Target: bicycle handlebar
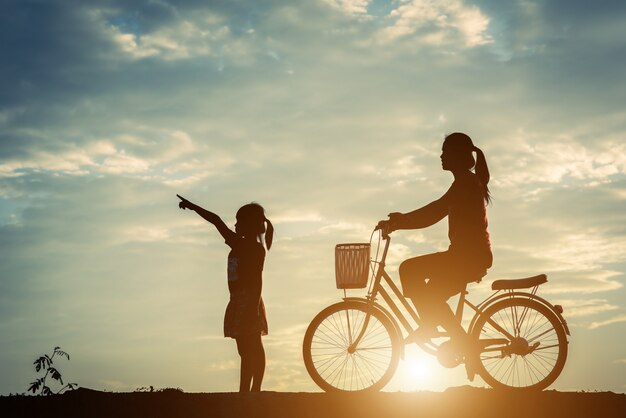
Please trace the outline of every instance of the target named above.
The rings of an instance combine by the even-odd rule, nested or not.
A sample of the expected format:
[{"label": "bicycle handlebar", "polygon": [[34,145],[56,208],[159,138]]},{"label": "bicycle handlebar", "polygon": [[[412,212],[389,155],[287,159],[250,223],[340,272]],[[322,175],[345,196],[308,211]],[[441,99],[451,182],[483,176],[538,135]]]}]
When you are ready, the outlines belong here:
[{"label": "bicycle handlebar", "polygon": [[382,239],[385,240],[389,240],[390,238],[390,233],[391,233],[388,228],[384,227],[378,228],[380,227],[376,227],[374,230],[374,231],[379,230],[381,231]]}]

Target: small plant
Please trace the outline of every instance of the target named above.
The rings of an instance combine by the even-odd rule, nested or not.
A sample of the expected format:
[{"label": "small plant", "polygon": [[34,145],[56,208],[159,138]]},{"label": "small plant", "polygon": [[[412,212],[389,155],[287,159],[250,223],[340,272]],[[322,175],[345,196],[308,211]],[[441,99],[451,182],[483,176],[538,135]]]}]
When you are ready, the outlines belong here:
[{"label": "small plant", "polygon": [[[61,373],[53,365],[53,360],[55,356],[65,357],[70,360],[69,354],[63,351],[58,346],[55,347],[51,356],[45,354],[33,362],[36,372],[45,372],[43,377],[38,378],[30,384],[28,391],[34,394],[38,394],[43,396],[62,393],[67,390],[75,390],[79,385],[75,383],[68,383],[64,385]],[[59,382],[62,386],[57,392],[53,392],[46,382],[48,377],[49,377]]]}]

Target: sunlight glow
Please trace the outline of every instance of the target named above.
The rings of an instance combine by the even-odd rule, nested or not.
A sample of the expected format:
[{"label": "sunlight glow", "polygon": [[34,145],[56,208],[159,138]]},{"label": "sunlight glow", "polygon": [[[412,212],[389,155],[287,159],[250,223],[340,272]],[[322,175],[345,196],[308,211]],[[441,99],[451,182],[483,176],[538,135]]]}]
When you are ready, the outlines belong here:
[{"label": "sunlight glow", "polygon": [[405,366],[409,375],[416,380],[422,381],[432,377],[433,373],[433,368],[426,359],[420,358],[411,358],[407,360]]},{"label": "sunlight glow", "polygon": [[423,351],[414,345],[407,345],[405,348],[405,354],[404,359],[400,362],[395,377],[385,389],[392,391],[396,390],[409,392],[425,390],[430,391],[435,391],[442,390],[449,385],[446,378],[448,374],[448,370],[440,366],[436,359]]}]

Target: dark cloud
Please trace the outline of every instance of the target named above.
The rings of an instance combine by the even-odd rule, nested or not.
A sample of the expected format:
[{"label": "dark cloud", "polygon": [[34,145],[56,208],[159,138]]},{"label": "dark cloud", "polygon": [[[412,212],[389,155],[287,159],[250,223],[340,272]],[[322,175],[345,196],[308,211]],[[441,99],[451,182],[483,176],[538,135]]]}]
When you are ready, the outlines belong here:
[{"label": "dark cloud", "polygon": [[[4,9],[0,22],[0,36],[3,40],[1,51],[5,57],[0,65],[0,110],[23,109],[11,118],[13,126],[62,125],[73,110],[90,103],[103,101],[112,109],[128,100],[126,92],[133,90],[133,96],[141,94],[144,102],[157,85],[161,86],[160,93],[168,92],[165,96],[186,90],[185,86],[201,82],[212,82],[217,76],[217,58],[213,57],[206,62],[167,63],[153,58],[135,61],[124,55],[108,31],[114,24],[123,32],[146,34],[172,23],[182,16],[193,20],[195,11],[202,10],[221,14],[232,28],[255,25],[254,16],[260,16],[263,9],[273,6],[268,2],[246,7],[245,2],[181,2],[171,4],[166,2],[118,2],[99,4],[69,1],[40,2],[36,1],[13,1],[3,5]],[[139,107],[136,111],[141,112],[145,106],[130,102],[124,109]],[[248,22],[239,22],[241,18]]]},{"label": "dark cloud", "polygon": [[90,77],[94,80],[102,61],[97,58],[113,50],[113,44],[92,27],[93,21],[86,16],[86,11],[81,2],[67,1],[48,2],[32,1],[11,1],[3,5],[4,10],[0,18],[0,35],[3,40],[2,52],[5,57],[0,65],[0,78],[3,92],[0,106],[5,107],[27,104],[50,95],[51,92],[70,95],[74,92],[80,92],[89,87],[88,83],[80,82]]}]

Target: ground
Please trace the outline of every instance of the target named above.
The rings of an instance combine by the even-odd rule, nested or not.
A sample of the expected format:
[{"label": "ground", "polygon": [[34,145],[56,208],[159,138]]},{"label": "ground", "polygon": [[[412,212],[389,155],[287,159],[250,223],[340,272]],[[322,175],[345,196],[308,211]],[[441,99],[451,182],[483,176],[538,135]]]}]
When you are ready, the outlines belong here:
[{"label": "ground", "polygon": [[222,393],[186,393],[172,389],[159,392],[143,392],[123,393],[101,392],[83,388],[66,394],[47,397],[39,397],[18,395],[0,397],[0,410],[5,417],[109,417],[122,418],[155,417],[224,417],[357,418],[393,418],[397,417],[458,418],[518,417],[531,418],[626,417],[626,395],[609,392],[563,392],[551,391],[522,393],[467,387],[459,387],[440,392],[347,394],[263,392],[254,394]]}]

